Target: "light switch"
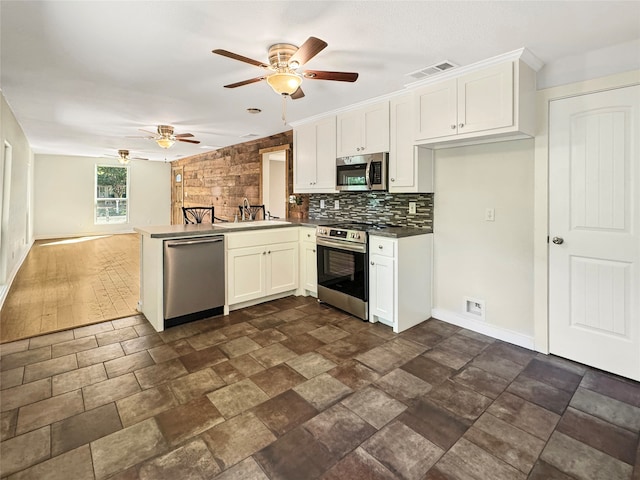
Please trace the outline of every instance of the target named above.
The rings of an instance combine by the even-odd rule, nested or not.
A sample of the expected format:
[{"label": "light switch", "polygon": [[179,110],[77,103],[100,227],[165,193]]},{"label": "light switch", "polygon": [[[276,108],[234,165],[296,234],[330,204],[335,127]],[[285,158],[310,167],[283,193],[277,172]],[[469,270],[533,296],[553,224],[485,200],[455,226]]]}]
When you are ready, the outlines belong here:
[{"label": "light switch", "polygon": [[323,209],[325,208],[325,201],[326,200],[322,199],[320,201],[320,208]]},{"label": "light switch", "polygon": [[339,200],[335,200],[334,204],[334,208],[335,210],[339,210],[340,206],[339,205]]},{"label": "light switch", "polygon": [[491,221],[491,222],[495,221],[495,209],[493,208],[487,208],[485,211],[485,221]]},{"label": "light switch", "polygon": [[409,214],[416,214],[416,202],[409,202]]}]

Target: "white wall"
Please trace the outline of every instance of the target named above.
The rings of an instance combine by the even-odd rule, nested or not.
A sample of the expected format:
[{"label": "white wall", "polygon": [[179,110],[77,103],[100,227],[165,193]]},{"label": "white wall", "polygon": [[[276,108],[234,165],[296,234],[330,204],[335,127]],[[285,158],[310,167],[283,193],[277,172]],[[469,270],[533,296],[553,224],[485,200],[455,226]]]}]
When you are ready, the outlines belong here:
[{"label": "white wall", "polygon": [[7,286],[11,282],[28,251],[32,243],[33,222],[31,213],[33,202],[33,189],[28,188],[33,182],[33,155],[26,137],[2,94],[1,98],[0,117],[0,179],[0,210],[3,204],[5,177],[4,167],[5,161],[5,143],[11,146],[11,169],[8,181],[10,196],[8,204],[8,228],[3,228],[0,234],[0,249],[2,257],[0,263],[4,262],[5,278],[0,278],[0,307],[3,302],[6,294]]},{"label": "white wall", "polygon": [[[533,349],[533,236],[534,140],[530,139],[447,149],[436,151],[435,160],[434,228],[434,317],[471,328]],[[485,320],[479,322],[464,313],[464,297],[485,300]],[[486,208],[495,208],[495,222],[484,221]]]},{"label": "white wall", "polygon": [[129,164],[130,169],[129,202],[129,222],[125,224],[94,225],[94,205],[95,165],[119,165],[117,159],[50,155],[35,155],[34,189],[35,193],[34,216],[34,234],[36,238],[48,238],[95,234],[129,232],[136,226],[170,224],[171,168],[170,163],[132,160]]},{"label": "white wall", "polygon": [[537,89],[543,89],[588,80],[640,69],[640,38],[632,41],[593,51],[585,52],[578,55],[563,58],[547,64],[537,73]]}]

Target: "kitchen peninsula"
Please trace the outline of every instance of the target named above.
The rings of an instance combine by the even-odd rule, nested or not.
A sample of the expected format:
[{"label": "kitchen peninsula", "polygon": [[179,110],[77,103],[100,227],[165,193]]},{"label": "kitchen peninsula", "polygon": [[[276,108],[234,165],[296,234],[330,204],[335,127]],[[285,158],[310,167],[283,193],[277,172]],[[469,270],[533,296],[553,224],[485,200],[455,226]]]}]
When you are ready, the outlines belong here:
[{"label": "kitchen peninsula", "polygon": [[[224,271],[220,273],[224,280],[224,303],[222,311],[227,315],[230,311],[290,295],[317,295],[315,231],[316,226],[324,224],[327,220],[292,219],[287,221],[281,220],[269,220],[233,223],[149,226],[134,229],[141,235],[140,272],[140,296],[138,308],[158,332],[170,324],[165,325],[165,242],[177,240],[195,240],[219,237],[224,238]],[[376,231],[376,235],[398,239],[417,236],[431,239],[430,230],[410,227],[396,227]],[[429,307],[421,321],[430,317],[430,300]],[[398,327],[391,324],[396,332]],[[430,270],[427,276],[430,283]]]}]

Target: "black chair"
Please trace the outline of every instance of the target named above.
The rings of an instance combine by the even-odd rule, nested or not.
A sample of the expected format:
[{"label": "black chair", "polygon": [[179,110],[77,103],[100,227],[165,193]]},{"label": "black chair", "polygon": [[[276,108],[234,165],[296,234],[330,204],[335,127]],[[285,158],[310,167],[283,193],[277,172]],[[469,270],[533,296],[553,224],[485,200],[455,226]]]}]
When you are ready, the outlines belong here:
[{"label": "black chair", "polygon": [[185,224],[193,224],[208,223],[214,223],[216,220],[220,222],[225,222],[227,221],[214,216],[214,206],[209,207],[182,207]]},{"label": "black chair", "polygon": [[263,221],[266,217],[265,210],[265,205],[250,205],[247,209],[241,205],[239,206],[240,216],[242,217],[243,210],[245,213],[245,220],[257,220],[258,214],[261,211]]}]

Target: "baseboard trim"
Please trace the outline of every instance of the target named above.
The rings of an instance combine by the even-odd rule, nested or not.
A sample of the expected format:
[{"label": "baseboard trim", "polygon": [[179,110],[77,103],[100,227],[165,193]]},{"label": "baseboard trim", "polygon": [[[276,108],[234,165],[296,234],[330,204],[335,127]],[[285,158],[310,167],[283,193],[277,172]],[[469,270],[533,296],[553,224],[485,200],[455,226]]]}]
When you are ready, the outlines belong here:
[{"label": "baseboard trim", "polygon": [[475,320],[444,309],[434,308],[432,311],[432,317],[439,320],[479,333],[531,350],[535,350],[534,345],[534,337],[526,335],[507,329]]},{"label": "baseboard trim", "polygon": [[53,240],[57,239],[78,238],[84,237],[105,236],[124,234],[130,234],[137,233],[133,228],[126,230],[122,230],[110,232],[104,232],[82,233],[48,234],[39,234],[34,236],[34,240]]},{"label": "baseboard trim", "polygon": [[18,272],[26,258],[32,247],[35,241],[31,240],[31,241],[22,251],[18,262],[17,262],[7,278],[7,283],[3,285],[0,285],[0,310],[3,306],[11,286]]}]

